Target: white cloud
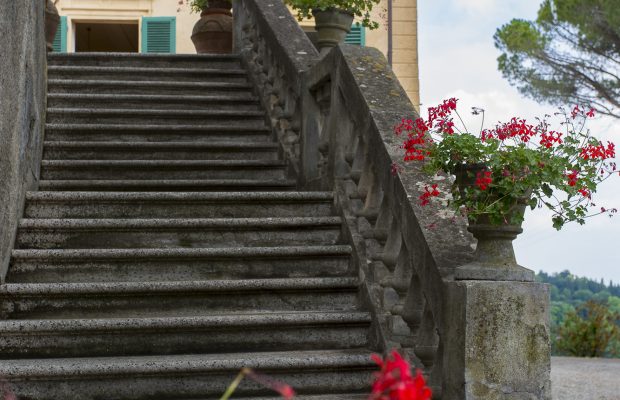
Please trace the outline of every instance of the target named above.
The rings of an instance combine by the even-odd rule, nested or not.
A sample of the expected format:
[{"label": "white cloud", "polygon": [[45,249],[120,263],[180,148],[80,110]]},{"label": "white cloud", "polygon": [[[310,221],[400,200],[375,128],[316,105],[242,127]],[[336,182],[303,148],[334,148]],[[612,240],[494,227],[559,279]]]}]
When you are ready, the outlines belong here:
[{"label": "white cloud", "polygon": [[472,13],[492,13],[495,9],[497,4],[497,0],[454,0],[455,5],[459,8],[465,11]]}]

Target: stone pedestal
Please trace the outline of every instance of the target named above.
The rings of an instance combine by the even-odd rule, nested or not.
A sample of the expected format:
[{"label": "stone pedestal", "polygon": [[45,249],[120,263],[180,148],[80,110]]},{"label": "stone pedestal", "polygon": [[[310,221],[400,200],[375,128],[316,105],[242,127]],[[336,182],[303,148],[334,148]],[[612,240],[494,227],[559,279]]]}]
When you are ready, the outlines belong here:
[{"label": "stone pedestal", "polygon": [[472,281],[457,281],[446,284],[445,322],[446,334],[444,368],[443,399],[490,400],[549,400],[551,395],[550,380],[549,292],[547,285],[532,282]]}]

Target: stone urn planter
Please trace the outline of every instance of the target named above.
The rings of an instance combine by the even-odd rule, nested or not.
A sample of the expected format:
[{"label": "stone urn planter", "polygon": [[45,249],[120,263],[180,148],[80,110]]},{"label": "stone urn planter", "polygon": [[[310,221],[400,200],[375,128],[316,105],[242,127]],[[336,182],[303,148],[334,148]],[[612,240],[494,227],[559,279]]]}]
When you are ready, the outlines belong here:
[{"label": "stone urn planter", "polygon": [[195,46],[197,53],[202,54],[212,53],[213,54],[228,54],[232,53],[233,45],[233,32],[232,5],[231,1],[225,0],[210,0],[207,8],[202,11],[200,20],[195,24],[191,38]]},{"label": "stone urn planter", "polygon": [[48,52],[53,50],[53,43],[58,27],[60,23],[60,17],[57,8],[52,0],[46,0],[45,19],[45,26],[46,44]]},{"label": "stone urn planter", "polygon": [[[506,217],[506,222],[500,225],[492,223],[489,217],[483,214],[474,220],[470,220],[467,230],[478,240],[473,261],[456,269],[455,274],[455,280],[495,280],[518,281],[534,281],[534,272],[517,264],[512,242],[523,232],[521,222],[517,223],[511,222],[515,216],[522,221],[531,192],[527,196],[516,200]],[[482,163],[463,166],[454,172],[456,177],[455,184],[458,190],[464,193],[467,187],[474,187],[478,173],[485,171],[486,167]]]},{"label": "stone urn planter", "polygon": [[333,8],[325,10],[313,10],[312,13],[315,19],[315,24],[318,35],[318,44],[321,54],[325,54],[334,47],[344,42],[347,35],[350,32],[354,17],[353,14],[343,10]]}]

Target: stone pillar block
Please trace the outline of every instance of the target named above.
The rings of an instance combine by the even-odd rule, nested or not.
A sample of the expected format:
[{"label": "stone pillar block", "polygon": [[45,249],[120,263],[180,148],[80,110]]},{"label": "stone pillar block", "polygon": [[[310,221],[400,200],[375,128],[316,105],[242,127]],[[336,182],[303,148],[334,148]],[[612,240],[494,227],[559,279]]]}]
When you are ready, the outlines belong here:
[{"label": "stone pillar block", "polygon": [[487,400],[550,400],[550,341],[549,318],[549,293],[547,285],[530,282],[482,281],[454,281],[446,284],[445,323],[445,336],[443,398],[448,399]]}]

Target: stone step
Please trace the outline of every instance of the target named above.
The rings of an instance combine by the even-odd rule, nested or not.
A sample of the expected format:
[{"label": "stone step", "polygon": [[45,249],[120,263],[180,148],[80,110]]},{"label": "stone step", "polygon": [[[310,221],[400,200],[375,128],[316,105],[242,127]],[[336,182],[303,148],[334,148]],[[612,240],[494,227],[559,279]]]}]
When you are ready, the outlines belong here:
[{"label": "stone step", "polygon": [[143,109],[139,110],[131,109],[120,109],[116,108],[108,109],[96,108],[92,109],[82,108],[47,108],[47,122],[51,124],[80,124],[84,123],[95,124],[108,124],[113,123],[118,125],[125,124],[131,125],[144,124],[157,124],[162,126],[173,125],[195,125],[202,126],[206,124],[224,124],[233,123],[240,127],[251,127],[265,123],[266,115],[264,111],[218,110],[187,110]]},{"label": "stone step", "polygon": [[106,80],[48,79],[48,91],[51,93],[79,93],[84,94],[88,93],[107,94],[146,94],[169,95],[181,94],[186,95],[190,94],[211,95],[243,94],[248,95],[252,94],[254,88],[251,84],[244,82],[202,82],[166,81],[141,81],[137,80],[133,81],[115,80],[110,79]]},{"label": "stone step", "polygon": [[[371,373],[377,369],[369,350],[361,349],[344,350],[294,351],[248,353],[202,354],[120,357],[36,359],[3,361],[0,366],[0,373],[11,385],[19,398],[34,398],[38,400],[133,399],[211,398],[216,399],[224,392],[241,368],[251,368],[292,386],[301,394],[313,395],[370,392]],[[273,396],[273,392],[250,380],[244,380],[235,393],[236,396]]]},{"label": "stone step", "polygon": [[13,250],[10,269],[6,281],[13,283],[60,283],[178,281],[222,280],[243,279],[268,279],[331,277],[350,277],[355,275],[350,262],[351,250],[350,246],[305,246],[214,248],[192,249],[155,249],[61,250]]},{"label": "stone step", "polygon": [[94,66],[146,68],[193,68],[216,69],[227,69],[236,70],[242,68],[240,56],[235,54],[226,55],[204,54],[206,55],[184,54],[161,54],[90,52],[82,52],[78,53],[47,53],[48,66],[66,65],[69,66]]},{"label": "stone step", "polygon": [[26,197],[26,204],[24,216],[28,218],[204,218],[236,218],[324,216],[332,215],[332,207],[334,199],[332,192],[243,192],[239,193],[195,192],[178,193],[164,192],[159,193],[147,192],[27,192]]},{"label": "stone step", "polygon": [[206,248],[290,246],[308,245],[317,246],[337,244],[341,239],[341,217],[324,217],[253,218],[167,219],[21,219],[14,248],[23,249],[110,249],[133,248]]},{"label": "stone step", "polygon": [[273,180],[286,178],[286,163],[276,160],[137,160],[42,160],[41,165],[41,180],[168,180],[175,179],[194,180],[217,179],[252,179]]},{"label": "stone step", "polygon": [[46,124],[46,141],[123,141],[128,142],[143,141],[160,141],[164,142],[187,141],[193,142],[198,141],[212,141],[217,142],[226,141],[249,142],[273,142],[270,129],[265,126],[264,122],[257,122],[253,125],[246,126],[235,123],[226,125],[218,124],[206,124],[201,126],[191,125],[166,125],[144,124],[131,125],[123,124]]},{"label": "stone step", "polygon": [[275,160],[279,159],[279,147],[276,143],[262,142],[249,143],[233,141],[220,143],[207,141],[197,142],[130,142],[116,141],[104,142],[72,141],[48,141],[44,143],[43,160]]},{"label": "stone step", "polygon": [[12,320],[0,321],[0,353],[3,359],[69,357],[108,357],[128,355],[150,355],[242,352],[267,351],[316,350],[358,348],[367,346],[367,336],[371,320],[367,312],[300,312],[296,313],[261,313],[217,315],[194,317],[42,320]]},{"label": "stone step", "polygon": [[132,94],[126,95],[111,94],[49,93],[47,99],[47,107],[58,108],[108,108],[113,107],[138,110],[143,109],[159,109],[202,110],[206,109],[215,110],[225,109],[230,110],[261,110],[259,99],[250,93],[233,93],[222,95],[183,95],[179,94],[169,95]]},{"label": "stone step", "polygon": [[39,180],[39,189],[43,191],[93,191],[98,192],[102,191],[125,192],[147,191],[158,192],[204,192],[208,191],[217,192],[227,191],[236,192],[245,192],[253,190],[260,191],[270,190],[275,191],[287,191],[296,189],[296,181],[283,179],[197,179],[147,180],[142,179],[138,180]]},{"label": "stone step", "polygon": [[102,66],[50,65],[47,70],[49,79],[105,80],[114,79],[114,80],[141,81],[167,81],[208,82],[248,82],[247,72],[243,69],[209,68],[180,68],[168,67]]},{"label": "stone step", "polygon": [[[358,282],[356,278],[338,278],[305,278],[222,280],[198,281],[63,283],[11,283],[0,286],[0,296],[2,319],[70,319],[148,317],[169,317],[198,316],[244,312],[324,311],[358,311]],[[26,250],[32,253],[38,250]]]}]

